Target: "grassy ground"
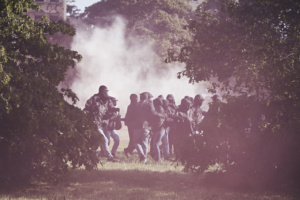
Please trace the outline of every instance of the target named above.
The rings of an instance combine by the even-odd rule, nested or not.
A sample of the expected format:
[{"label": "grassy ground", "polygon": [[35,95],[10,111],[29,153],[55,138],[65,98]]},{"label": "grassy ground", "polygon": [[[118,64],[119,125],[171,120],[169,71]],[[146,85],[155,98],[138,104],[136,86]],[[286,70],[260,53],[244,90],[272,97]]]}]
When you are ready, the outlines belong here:
[{"label": "grassy ground", "polygon": [[167,161],[161,163],[157,163],[150,159],[147,164],[140,163],[136,153],[128,159],[123,153],[123,149],[128,143],[127,131],[122,129],[119,133],[121,141],[120,146],[117,153],[117,157],[120,158],[120,162],[116,163],[107,162],[105,159],[98,165],[98,169],[90,172],[80,169],[72,171],[66,178],[63,183],[56,185],[41,184],[34,186],[13,191],[8,191],[0,194],[0,199],[53,199],[57,200],[74,199],[102,199],[115,200],[119,199],[126,200],[143,200],[151,199],[159,200],[161,199],[166,200],[182,200],[186,199],[191,200],[256,200],[287,200],[298,199],[294,196],[274,192],[260,192],[240,191],[216,187],[205,187],[203,183],[203,177],[193,175],[182,172],[182,166],[178,166],[174,163]]}]

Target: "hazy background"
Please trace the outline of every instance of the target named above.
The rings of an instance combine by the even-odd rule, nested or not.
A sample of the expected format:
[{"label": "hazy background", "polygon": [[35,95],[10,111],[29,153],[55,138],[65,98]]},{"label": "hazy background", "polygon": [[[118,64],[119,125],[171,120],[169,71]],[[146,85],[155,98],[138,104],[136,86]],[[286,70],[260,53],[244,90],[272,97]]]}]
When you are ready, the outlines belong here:
[{"label": "hazy background", "polygon": [[[125,21],[120,17],[116,17],[115,21],[110,27],[102,28],[98,27],[88,28],[82,24],[77,27],[77,33],[73,40],[71,49],[77,51],[83,56],[83,60],[76,65],[76,75],[69,86],[77,95],[80,100],[76,105],[83,109],[86,102],[93,94],[97,93],[100,85],[106,85],[109,90],[109,95],[115,97],[119,100],[117,106],[121,108],[121,112],[124,116],[127,107],[130,102],[129,98],[130,94],[134,93],[139,94],[143,92],[148,91],[153,94],[154,98],[161,94],[165,97],[169,94],[173,94],[178,105],[180,101],[186,95],[194,97],[197,94],[201,94],[205,97],[208,97],[206,86],[208,84],[189,84],[188,79],[184,77],[180,79],[177,78],[177,72],[184,70],[184,64],[180,63],[175,63],[165,64],[162,60],[158,60],[151,46],[141,43],[137,41],[129,44],[125,38]],[[207,110],[207,100],[203,107]]]}]

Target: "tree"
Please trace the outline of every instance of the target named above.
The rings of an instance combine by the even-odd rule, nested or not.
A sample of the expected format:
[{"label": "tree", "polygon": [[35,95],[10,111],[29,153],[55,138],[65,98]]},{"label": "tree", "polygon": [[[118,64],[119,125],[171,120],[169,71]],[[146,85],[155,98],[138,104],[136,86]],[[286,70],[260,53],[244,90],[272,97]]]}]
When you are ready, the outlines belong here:
[{"label": "tree", "polygon": [[75,5],[73,5],[71,4],[77,2],[74,0],[68,0],[66,1],[67,5],[67,11],[66,11],[69,16],[73,18],[75,18],[79,16],[80,14],[80,9],[77,9],[79,8]]},{"label": "tree", "polygon": [[57,85],[64,80],[64,74],[69,67],[75,67],[76,61],[80,61],[81,57],[78,53],[47,41],[47,37],[58,32],[71,35],[75,35],[75,29],[61,21],[50,22],[45,18],[40,22],[35,21],[26,15],[29,8],[39,9],[38,5],[32,0],[12,0],[8,1],[0,0],[0,7],[0,81],[0,165],[0,184],[21,184],[33,181],[58,181],[63,174],[68,171],[68,166],[78,167],[83,165],[88,169],[95,167],[98,161],[95,152],[100,142],[96,127],[88,117],[78,108],[69,104],[64,100],[64,96],[71,98],[74,104],[77,100],[76,94],[67,88],[58,89]]},{"label": "tree", "polygon": [[191,37],[187,30],[182,27],[186,26],[191,14],[191,8],[189,5],[187,0],[147,0],[141,1],[131,0],[127,1],[117,0],[108,0],[106,1],[100,1],[87,8],[81,17],[89,24],[96,25],[101,25],[101,26],[112,23],[114,19],[113,17],[117,15],[123,16],[127,21],[126,32],[128,36],[133,36],[135,41],[139,40],[144,43],[153,45],[155,52],[163,59],[167,57],[167,51],[171,46],[175,51],[179,51],[181,46],[191,39]]},{"label": "tree", "polygon": [[[176,60],[186,62],[186,69],[178,74],[188,76],[191,82],[207,81],[216,76],[220,84],[214,84],[214,86],[222,85],[223,89],[232,92],[224,98],[228,101],[220,109],[219,116],[213,120],[219,120],[223,128],[220,132],[228,135],[231,157],[234,164],[226,167],[227,172],[236,172],[260,180],[264,179],[265,183],[273,183],[286,184],[299,184],[300,170],[299,126],[300,118],[300,90],[300,69],[299,65],[300,53],[300,20],[300,3],[292,0],[279,1],[261,0],[242,1],[238,3],[228,0],[214,0],[201,5],[198,9],[198,18],[190,23],[189,28],[195,35],[194,41],[188,46],[183,47]],[[206,124],[203,124],[204,134],[209,134]],[[211,92],[215,92],[216,86]],[[245,148],[240,149],[244,144]]]}]

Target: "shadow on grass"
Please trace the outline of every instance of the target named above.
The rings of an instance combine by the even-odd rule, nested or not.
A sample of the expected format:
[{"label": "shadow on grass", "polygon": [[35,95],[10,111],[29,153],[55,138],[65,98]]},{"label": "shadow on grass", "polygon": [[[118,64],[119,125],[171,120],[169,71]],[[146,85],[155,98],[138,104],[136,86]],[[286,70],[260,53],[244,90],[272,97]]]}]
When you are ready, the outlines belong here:
[{"label": "shadow on grass", "polygon": [[197,178],[193,178],[189,175],[176,173],[171,171],[163,172],[159,172],[135,170],[101,170],[88,173],[84,171],[75,171],[66,181],[71,185],[79,185],[83,186],[85,185],[91,187],[97,187],[102,191],[100,192],[90,191],[94,193],[93,197],[102,196],[107,196],[113,199],[121,199],[122,197],[128,199],[182,199],[187,190],[199,189]]},{"label": "shadow on grass", "polygon": [[295,199],[290,196],[286,196],[274,193],[267,193],[241,192],[218,188],[210,187],[206,187],[201,183],[203,178],[189,174],[180,173],[172,171],[157,172],[157,171],[133,169],[102,169],[89,172],[85,170],[75,170],[70,173],[63,182],[57,185],[41,184],[25,188],[20,188],[14,191],[1,192],[2,197],[8,196],[7,200],[12,198],[33,199],[54,199],[58,200],[63,199],[126,199],[134,200],[137,199],[162,199],[166,200],[171,199],[192,199],[215,200],[221,199],[224,200],[243,199],[248,200],[272,200],[280,200]]},{"label": "shadow on grass", "polygon": [[159,172],[135,170],[107,170],[95,170],[90,172],[83,170],[74,170],[67,176],[63,183],[57,185],[41,184],[25,188],[20,188],[13,191],[2,191],[2,196],[9,196],[15,198],[36,198],[59,199],[106,199],[182,199],[187,190],[194,190],[199,192],[196,188],[200,189],[198,184],[197,186],[197,180],[192,178],[191,176],[170,171],[164,172]]}]

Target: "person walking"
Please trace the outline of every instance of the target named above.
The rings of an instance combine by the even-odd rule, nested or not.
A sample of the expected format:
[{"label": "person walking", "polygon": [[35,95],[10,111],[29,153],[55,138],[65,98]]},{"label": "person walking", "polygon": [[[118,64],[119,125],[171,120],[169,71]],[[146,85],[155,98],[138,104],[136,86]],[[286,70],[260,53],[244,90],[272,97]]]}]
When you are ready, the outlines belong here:
[{"label": "person walking", "polygon": [[134,94],[131,94],[130,97],[130,104],[128,105],[124,120],[124,122],[128,129],[129,138],[129,142],[127,148],[124,148],[124,152],[127,157],[129,157],[130,154],[132,154],[135,148],[134,142],[133,139],[134,135],[134,131],[136,128],[136,109],[138,101],[138,95]]},{"label": "person walking", "polygon": [[175,135],[174,148],[174,152],[177,160],[179,157],[179,151],[181,147],[181,145],[183,145],[184,140],[190,136],[193,132],[193,128],[192,123],[193,120],[192,115],[192,111],[190,107],[191,103],[187,98],[183,98],[179,107],[177,110],[175,117],[174,115],[175,125]]},{"label": "person walking", "polygon": [[166,118],[164,123],[165,133],[163,137],[162,138],[162,143],[160,148],[163,154],[163,156],[165,160],[169,160],[171,156],[170,154],[169,135],[170,131],[173,129],[174,121],[174,116],[176,111],[174,109],[174,113],[173,111],[170,107],[169,105],[169,101],[165,99],[163,100],[163,104],[162,106],[164,110],[165,115],[166,113]]},{"label": "person walking", "polygon": [[151,99],[153,97],[151,93],[147,92],[144,92],[140,94],[140,100],[137,105],[136,114],[136,128],[134,132],[134,143],[139,155],[140,159],[141,162],[145,163],[147,162],[148,144],[150,135],[151,127],[150,122],[151,124],[151,120],[154,116],[163,117],[164,117],[164,115],[156,112]]},{"label": "person walking", "polygon": [[193,130],[193,134],[200,134],[200,130],[201,131],[199,126],[203,119],[204,118],[202,109],[201,108],[202,105],[204,100],[202,96],[199,94],[197,94],[194,99],[194,101],[193,105],[191,109],[192,111],[192,115],[193,123],[192,121]]},{"label": "person walking", "polygon": [[[153,133],[152,144],[154,161],[161,162],[161,156],[160,145],[162,141],[162,139],[165,135],[166,132],[164,127],[165,117],[155,116],[153,117],[151,129]],[[163,103],[161,98],[156,98],[153,102],[156,112],[162,115],[165,113],[163,107]]]},{"label": "person walking", "polygon": [[107,123],[107,119],[108,121],[107,114],[108,110],[111,105],[109,103],[108,89],[105,85],[101,85],[99,88],[98,93],[93,95],[90,99],[88,99],[85,105],[84,112],[90,116],[96,125],[97,125],[99,134],[103,135],[104,141],[100,146],[101,150],[105,153],[104,154],[108,159],[108,161],[116,162],[117,161],[110,152],[108,144],[108,140],[103,131],[103,125],[104,127]]},{"label": "person walking", "polygon": [[113,97],[110,97],[109,100],[110,100],[109,105],[110,105],[108,110],[107,114],[106,114],[109,119],[108,120],[108,124],[105,126],[103,128],[104,133],[108,140],[108,146],[110,146],[110,138],[112,138],[114,142],[113,146],[111,150],[111,153],[114,158],[116,158],[116,152],[119,146],[120,140],[118,135],[116,129],[120,129],[122,127],[117,128],[117,123],[121,123],[120,119],[121,117],[119,113],[120,113],[120,109],[118,108],[116,108],[117,103],[117,99]]},{"label": "person walking", "polygon": [[[169,152],[170,156],[172,156],[173,152],[173,150],[172,152],[174,146],[175,140],[175,134],[174,119],[173,122],[167,122],[169,129],[166,129],[168,133]],[[173,119],[175,115],[178,108],[178,106],[176,105],[174,96],[172,94],[168,94],[166,98],[166,99],[168,103],[168,109],[169,115],[168,113],[169,118]]]}]

